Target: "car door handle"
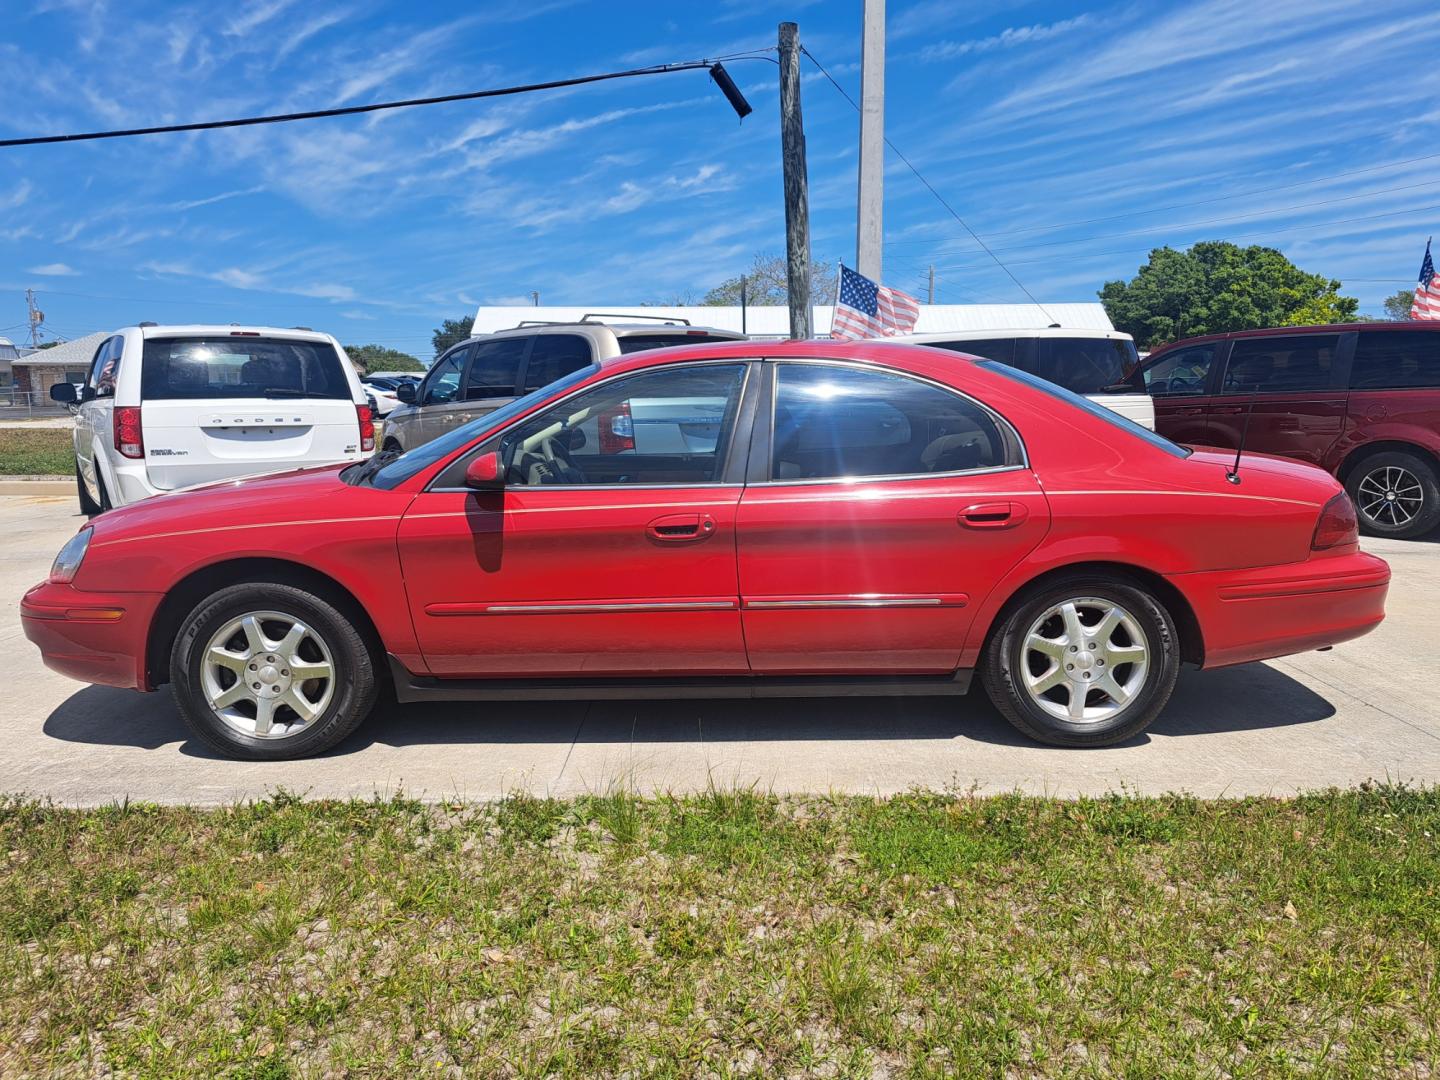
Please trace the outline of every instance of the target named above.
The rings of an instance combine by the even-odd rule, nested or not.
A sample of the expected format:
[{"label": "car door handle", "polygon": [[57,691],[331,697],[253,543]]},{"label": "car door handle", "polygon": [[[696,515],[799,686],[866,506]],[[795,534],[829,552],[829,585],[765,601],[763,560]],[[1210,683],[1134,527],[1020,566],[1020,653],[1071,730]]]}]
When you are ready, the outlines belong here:
[{"label": "car door handle", "polygon": [[973,529],[1008,529],[1019,525],[1028,519],[1028,509],[1024,504],[1007,501],[972,504],[959,511],[956,519],[962,527]]},{"label": "car door handle", "polygon": [[708,514],[698,513],[686,513],[661,516],[652,520],[646,525],[646,533],[652,540],[674,543],[694,542],[705,539],[714,534],[717,522]]},{"label": "car door handle", "polygon": [[1235,406],[1217,406],[1211,409],[1212,415],[1238,415],[1245,411],[1246,407],[1237,405]]}]

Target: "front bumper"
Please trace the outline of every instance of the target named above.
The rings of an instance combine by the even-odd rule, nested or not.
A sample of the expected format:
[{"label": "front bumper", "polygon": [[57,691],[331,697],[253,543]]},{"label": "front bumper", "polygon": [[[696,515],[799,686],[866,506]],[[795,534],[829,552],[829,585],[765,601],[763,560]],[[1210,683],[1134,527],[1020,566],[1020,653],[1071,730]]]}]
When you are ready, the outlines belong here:
[{"label": "front bumper", "polygon": [[1273,658],[1327,647],[1364,635],[1382,622],[1391,570],[1383,560],[1359,551],[1349,555],[1313,558],[1301,563],[1256,568],[1175,575],[1168,578],[1185,596],[1198,618],[1204,643],[1204,667],[1209,668]]},{"label": "front bumper", "polygon": [[84,682],[144,690],[150,690],[146,670],[146,648],[148,629],[163,594],[134,592],[104,593],[80,591],[69,585],[45,582],[30,589],[21,600],[21,621],[26,637],[40,648],[44,665],[59,673]]}]

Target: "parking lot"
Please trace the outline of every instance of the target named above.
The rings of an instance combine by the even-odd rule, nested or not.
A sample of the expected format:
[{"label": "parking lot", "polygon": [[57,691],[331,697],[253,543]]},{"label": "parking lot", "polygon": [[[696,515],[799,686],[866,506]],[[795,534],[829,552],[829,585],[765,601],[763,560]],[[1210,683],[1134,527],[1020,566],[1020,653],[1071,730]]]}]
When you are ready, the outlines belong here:
[{"label": "parking lot", "polygon": [[316,760],[263,764],[221,760],[188,735],[167,690],[149,695],[79,684],[46,670],[19,626],[18,601],[25,588],[43,577],[55,552],[80,524],[73,497],[0,496],[0,525],[8,539],[0,558],[0,636],[7,691],[0,705],[0,789],[85,806],[121,799],[210,804],[257,796],[281,787],[315,796],[364,796],[402,791],[431,799],[496,797],[519,789],[559,796],[608,790],[622,784],[644,792],[753,785],[763,790],[886,794],[917,787],[1062,794],[1182,790],[1205,796],[1292,792],[1373,779],[1440,780],[1440,705],[1433,693],[1434,598],[1440,595],[1440,542],[1365,541],[1394,569],[1387,621],[1376,633],[1333,650],[1213,672],[1185,671],[1168,710],[1140,741],[1104,750],[1070,751],[1035,746],[1015,734],[979,692],[966,699],[543,703],[382,706],[376,715],[338,749]]}]

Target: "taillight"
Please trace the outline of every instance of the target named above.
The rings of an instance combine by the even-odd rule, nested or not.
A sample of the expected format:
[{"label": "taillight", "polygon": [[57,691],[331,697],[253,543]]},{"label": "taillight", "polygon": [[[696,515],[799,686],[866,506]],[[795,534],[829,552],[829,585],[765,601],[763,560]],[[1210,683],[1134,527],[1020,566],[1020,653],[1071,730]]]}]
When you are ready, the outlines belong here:
[{"label": "taillight", "polygon": [[603,412],[599,418],[600,454],[614,454],[622,451],[635,449],[634,430],[629,402],[627,400],[614,409]]},{"label": "taillight", "polygon": [[1312,538],[1312,550],[1321,550],[1358,543],[1358,521],[1355,508],[1348,494],[1341,492],[1327,502],[1322,510]]},{"label": "taillight", "polygon": [[362,452],[374,451],[375,445],[375,427],[370,407],[366,405],[357,405],[356,409],[359,427],[360,439],[360,448]]},{"label": "taillight", "polygon": [[144,450],[140,407],[116,407],[113,411],[113,438],[116,451],[127,458],[140,459],[144,457]]}]

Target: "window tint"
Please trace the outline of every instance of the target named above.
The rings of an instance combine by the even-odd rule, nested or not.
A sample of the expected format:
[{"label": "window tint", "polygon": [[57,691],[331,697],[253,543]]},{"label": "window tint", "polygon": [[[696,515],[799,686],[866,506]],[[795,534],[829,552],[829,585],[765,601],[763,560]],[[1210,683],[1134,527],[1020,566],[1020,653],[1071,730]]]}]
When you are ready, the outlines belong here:
[{"label": "window tint", "polygon": [[520,365],[529,342],[528,338],[516,337],[476,343],[466,383],[465,399],[469,400],[514,396]]},{"label": "window tint", "polygon": [[618,337],[617,341],[621,354],[628,354],[648,350],[668,347],[730,341],[736,339],[700,333],[682,332],[630,335]]},{"label": "window tint", "polygon": [[774,413],[771,476],[776,481],[943,473],[1013,464],[1009,443],[990,414],[967,398],[917,380],[890,373],[808,364],[782,364],[779,368]]},{"label": "window tint", "polygon": [[590,363],[592,358],[590,344],[587,338],[570,334],[542,334],[535,337],[526,370],[523,392],[527,393],[540,388]]},{"label": "window tint", "polygon": [[1012,338],[998,338],[1000,339],[968,340],[923,343],[929,346],[981,357],[1007,364],[1015,364],[1016,340]]},{"label": "window tint", "polygon": [[1331,389],[1334,356],[1338,342],[1338,335],[1307,334],[1288,337],[1238,339],[1234,342],[1224,381],[1223,392],[1229,394],[1318,391]]},{"label": "window tint", "polygon": [[1145,368],[1142,373],[1146,390],[1154,397],[1203,395],[1207,392],[1209,373],[1214,360],[1216,345],[1211,344],[1177,350],[1164,356]]},{"label": "window tint", "polygon": [[543,412],[506,434],[500,448],[507,484],[519,486],[566,484],[708,483],[719,480],[733,427],[746,368],[742,363],[669,368],[611,382],[581,394]]},{"label": "window tint", "polygon": [[1046,338],[1038,339],[1038,374],[1043,378],[1078,394],[1097,394],[1106,387],[1123,382],[1138,365],[1138,355],[1133,341],[1122,339],[1088,338]]},{"label": "window tint", "polygon": [[1393,332],[1389,331],[1369,332],[1358,332],[1350,386],[1356,389],[1410,388],[1440,388],[1440,332],[1413,331]]},{"label": "window tint", "polygon": [[235,336],[180,338],[152,338],[144,342],[142,365],[142,396],[143,400],[217,398],[307,398],[350,399],[351,390],[335,347],[325,343]]},{"label": "window tint", "polygon": [[470,346],[464,346],[448,354],[435,364],[426,379],[425,386],[420,398],[421,404],[430,404],[450,402],[456,400],[465,363],[470,353]]}]

